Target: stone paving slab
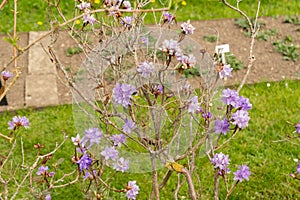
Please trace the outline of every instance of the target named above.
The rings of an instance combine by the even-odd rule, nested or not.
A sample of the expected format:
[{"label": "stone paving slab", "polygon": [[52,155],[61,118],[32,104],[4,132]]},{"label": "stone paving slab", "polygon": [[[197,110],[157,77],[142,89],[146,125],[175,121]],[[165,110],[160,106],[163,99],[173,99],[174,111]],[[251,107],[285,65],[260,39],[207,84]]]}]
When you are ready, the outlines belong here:
[{"label": "stone paving slab", "polygon": [[[50,36],[43,39],[37,43],[32,47],[29,49],[28,62],[28,73],[31,74],[56,74],[56,70],[55,66],[50,60],[47,53],[45,51],[51,42],[51,38]],[[35,40],[44,34],[46,33],[44,32],[29,32],[29,43],[33,42]],[[42,48],[42,44],[45,49],[45,50]]]},{"label": "stone paving slab", "polygon": [[56,105],[59,103],[58,98],[57,92],[56,75],[52,74],[34,74],[30,75],[27,75],[26,80],[26,86],[25,103],[27,107],[40,107],[52,105]]}]

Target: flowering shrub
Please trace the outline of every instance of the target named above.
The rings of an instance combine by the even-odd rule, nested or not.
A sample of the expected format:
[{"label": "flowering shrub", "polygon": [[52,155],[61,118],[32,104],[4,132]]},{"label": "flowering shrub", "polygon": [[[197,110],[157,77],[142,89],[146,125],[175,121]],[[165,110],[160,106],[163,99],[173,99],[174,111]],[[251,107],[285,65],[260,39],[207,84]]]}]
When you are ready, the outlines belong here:
[{"label": "flowering shrub", "polygon": [[[172,174],[181,174],[186,180],[190,199],[198,199],[196,180],[193,174],[197,173],[196,160],[205,157],[212,164],[211,169],[215,171],[214,197],[218,199],[219,193],[220,178],[224,179],[226,186],[230,180],[235,181],[234,186],[226,188],[226,199],[231,194],[236,185],[244,180],[248,180],[251,173],[247,165],[240,165],[233,178],[229,179],[229,156],[217,151],[228,142],[241,130],[247,127],[250,119],[248,112],[253,106],[248,99],[239,95],[237,90],[223,89],[222,80],[231,76],[231,67],[211,57],[199,44],[189,37],[197,31],[190,21],[181,23],[179,32],[167,29],[176,24],[176,16],[168,12],[163,12],[158,26],[150,28],[143,26],[143,17],[139,14],[144,4],[140,3],[133,8],[130,1],[106,0],[103,3],[103,10],[111,21],[111,25],[102,24],[96,16],[97,10],[93,10],[94,3],[81,1],[76,3],[76,8],[80,15],[74,18],[74,22],[81,17],[84,23],[80,30],[71,30],[81,38],[88,37],[86,26],[93,32],[95,27],[100,26],[102,37],[96,47],[84,46],[84,52],[90,51],[78,74],[74,76],[68,73],[49,45],[49,51],[53,62],[64,74],[74,94],[73,98],[74,120],[78,132],[69,139],[67,137],[48,154],[40,155],[40,150],[32,165],[28,168],[23,180],[29,179],[30,194],[37,188],[41,189],[35,197],[51,199],[51,192],[57,188],[61,188],[80,182],[86,199],[105,198],[115,193],[121,193],[128,199],[137,199],[141,183],[131,179],[121,187],[109,179],[117,174],[126,175],[126,173],[152,173],[152,198],[160,199],[160,190],[165,187]],[[70,153],[73,172],[58,174],[59,164],[47,165],[48,161],[66,141],[71,140],[74,146],[74,152]],[[20,127],[29,128],[30,124],[26,117],[16,116],[8,124],[12,133],[8,136],[1,134],[4,139],[8,139],[15,146],[17,141],[22,140],[22,135],[14,134]],[[190,80],[184,76],[184,71],[195,68],[199,73],[198,79],[199,87],[189,84]],[[5,82],[14,75],[4,70],[1,76]],[[32,183],[34,173],[43,179],[40,185]],[[23,183],[18,186],[12,197],[5,191],[6,197],[16,198]],[[157,170],[165,171],[165,176],[161,177]],[[85,44],[84,40],[79,40],[77,44]],[[0,176],[1,183],[8,185]],[[59,183],[66,179],[70,180],[66,183]],[[37,144],[38,151],[42,146]],[[168,28],[164,27],[167,22]]]}]

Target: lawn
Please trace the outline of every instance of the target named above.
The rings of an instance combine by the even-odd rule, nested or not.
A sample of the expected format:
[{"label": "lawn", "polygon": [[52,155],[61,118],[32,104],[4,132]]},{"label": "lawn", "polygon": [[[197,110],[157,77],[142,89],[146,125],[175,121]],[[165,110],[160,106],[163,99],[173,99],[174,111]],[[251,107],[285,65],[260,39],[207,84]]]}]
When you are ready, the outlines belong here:
[{"label": "lawn", "polygon": [[[237,165],[247,164],[252,172],[250,180],[239,184],[230,199],[300,199],[299,181],[291,178],[289,174],[295,172],[297,163],[293,160],[300,157],[299,152],[299,142],[292,143],[284,140],[294,135],[294,127],[286,122],[298,123],[300,119],[300,92],[299,81],[283,81],[274,83],[260,83],[245,86],[241,94],[249,98],[254,107],[250,112],[251,120],[247,129],[239,133],[230,144],[223,148],[222,152],[230,155],[232,171],[236,171]],[[7,123],[15,115],[27,116],[31,123],[30,129],[22,131],[26,156],[26,162],[32,161],[38,151],[32,147],[39,142],[46,147],[40,151],[45,153],[54,147],[55,143],[61,141],[64,132],[70,137],[77,134],[73,119],[72,105],[61,105],[54,107],[49,107],[37,110],[32,109],[26,110],[18,110],[13,113],[1,112],[0,133],[8,134]],[[202,20],[228,18],[239,18],[240,15],[225,7],[217,0],[186,0],[186,5],[178,1],[177,21],[192,20]],[[47,4],[47,1],[40,1],[29,0],[18,2],[18,32],[25,32],[49,29],[48,20],[56,17],[61,20]],[[300,6],[300,0],[262,0],[260,15],[265,16],[294,15],[299,14]],[[151,179],[150,174],[125,174],[127,177],[117,174],[110,180],[111,187],[122,188],[128,180],[136,180],[141,189],[138,199],[148,199],[150,190]],[[201,194],[203,199],[210,199],[213,195],[213,177],[209,175],[213,174],[213,167],[205,156],[199,160],[197,172],[201,179]],[[61,150],[49,161],[49,166],[62,157],[64,160],[57,172],[58,177],[65,169],[69,172],[77,167],[71,161],[71,153],[74,147],[69,139]],[[12,33],[13,16],[13,1],[9,1],[0,12],[0,33]],[[57,189],[51,193],[53,199],[61,199],[66,198],[83,199],[80,183],[68,187],[68,189]],[[165,188],[161,191],[162,199],[170,199],[169,194],[176,189],[177,176],[173,176]],[[62,9],[68,18],[72,17],[73,13],[68,11],[73,9],[75,5],[73,0],[65,0],[61,2]],[[239,6],[245,9],[249,15],[254,15],[257,6],[250,0],[243,0]],[[7,155],[10,144],[6,140],[0,139],[0,156]],[[21,152],[19,142],[16,152],[13,156],[14,163],[21,160]],[[183,187],[179,194],[180,199],[188,199],[187,188]],[[125,199],[123,195],[113,193],[112,199]],[[221,182],[221,199],[225,194],[224,186]],[[24,188],[21,194],[31,199]],[[153,7],[159,7],[158,0],[155,1]],[[167,169],[159,170],[160,175],[164,174]],[[20,170],[16,177],[20,177],[24,171]],[[234,177],[232,173],[228,177]]]},{"label": "lawn", "polygon": [[[295,199],[300,198],[300,194],[298,190],[299,182],[288,175],[294,172],[297,164],[293,159],[299,158],[299,142],[293,141],[297,144],[293,144],[287,141],[280,141],[296,134],[291,133],[295,130],[293,126],[288,124],[287,121],[296,123],[300,120],[299,116],[300,106],[300,94],[299,81],[283,81],[270,84],[269,88],[267,83],[260,83],[252,85],[247,85],[242,91],[242,95],[249,97],[253,105],[253,109],[250,112],[251,120],[247,129],[239,133],[231,143],[222,149],[223,153],[229,154],[231,161],[231,168],[233,172],[237,169],[237,165],[246,164],[250,167],[252,174],[249,181],[244,182],[239,185],[233,193],[231,199]],[[62,131],[65,131],[70,137],[76,135],[72,117],[72,105],[61,105],[63,106],[51,107],[39,110],[20,110],[15,113],[3,113],[0,125],[2,133],[6,133],[7,123],[14,115],[25,115],[31,120],[31,127],[27,130],[23,132],[25,151],[29,160],[33,158],[36,153],[33,149],[33,144],[40,143],[49,148],[54,146],[54,142],[62,140]],[[135,179],[141,185],[141,190],[138,199],[147,199],[149,194],[149,185],[151,181],[149,174],[126,174],[126,180],[122,174],[117,174],[110,182],[112,186],[119,188],[123,186],[129,178]],[[201,178],[202,192],[202,197],[205,199],[212,197],[212,185],[213,177],[207,175],[213,173],[213,167],[209,162],[206,157],[199,160],[197,172]],[[69,140],[61,151],[56,154],[52,161],[49,161],[49,165],[59,158],[65,158],[61,168],[69,171],[75,167],[71,162],[72,143]],[[81,197],[79,192],[80,184],[76,184],[66,189],[55,190],[52,194],[54,199],[65,196],[77,198]],[[175,190],[177,177],[173,177],[162,191],[162,199],[169,199],[168,193]],[[4,140],[0,140],[1,155],[6,151],[4,144]],[[183,188],[179,194],[181,198],[187,197],[186,188]],[[221,197],[225,194],[223,185],[222,184]],[[20,155],[15,155],[14,160],[20,159]],[[162,175],[167,169],[164,169],[159,171]],[[112,196],[119,199],[123,195]],[[233,177],[232,172],[228,177]]]}]

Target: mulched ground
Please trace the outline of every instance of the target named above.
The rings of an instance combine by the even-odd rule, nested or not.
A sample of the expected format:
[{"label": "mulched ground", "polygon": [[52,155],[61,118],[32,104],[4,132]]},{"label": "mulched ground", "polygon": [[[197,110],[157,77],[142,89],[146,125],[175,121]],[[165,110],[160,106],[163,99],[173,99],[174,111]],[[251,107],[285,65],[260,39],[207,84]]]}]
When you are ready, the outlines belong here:
[{"label": "mulched ground", "polygon": [[[270,36],[267,41],[257,41],[255,44],[254,53],[256,60],[247,80],[248,84],[259,82],[269,82],[278,81],[286,79],[300,79],[300,59],[296,62],[283,60],[283,58],[281,54],[275,51],[272,42],[279,40],[284,40],[285,37],[289,35],[293,38],[293,45],[300,47],[300,36],[299,25],[295,25],[282,22],[284,18],[280,17],[276,18],[272,17],[263,17],[259,20],[262,25],[261,32],[272,29],[277,29],[278,31],[275,36]],[[216,43],[208,42],[204,40],[204,36],[215,35],[219,33],[219,44],[229,44],[231,52],[246,65],[248,59],[250,38],[245,36],[242,29],[236,25],[234,19],[223,19],[221,20],[199,21],[193,21],[192,23],[196,28],[195,33],[192,37],[205,48],[206,48],[209,53],[213,54]],[[83,55],[68,57],[66,55],[67,48],[76,45],[70,39],[68,35],[64,33],[59,35],[58,40],[55,45],[56,53],[65,66],[74,67],[78,67],[84,59]],[[20,107],[24,106],[24,99],[25,77],[27,73],[26,65],[28,62],[26,52],[19,61],[20,66],[25,66],[23,70],[20,79],[8,94],[7,98],[10,106],[15,107]],[[62,104],[71,102],[72,95],[60,79],[62,75],[59,71],[59,76],[57,80],[58,85],[59,101]],[[5,42],[1,40],[0,43],[0,66],[7,62],[7,60],[12,56],[12,48]],[[225,83],[225,85],[229,85],[238,84],[242,79],[246,69],[241,69],[234,73],[232,78],[228,79]],[[25,46],[28,41],[28,34],[20,34],[20,46]],[[181,26],[179,22],[177,26]],[[5,36],[0,36],[1,38]]]}]

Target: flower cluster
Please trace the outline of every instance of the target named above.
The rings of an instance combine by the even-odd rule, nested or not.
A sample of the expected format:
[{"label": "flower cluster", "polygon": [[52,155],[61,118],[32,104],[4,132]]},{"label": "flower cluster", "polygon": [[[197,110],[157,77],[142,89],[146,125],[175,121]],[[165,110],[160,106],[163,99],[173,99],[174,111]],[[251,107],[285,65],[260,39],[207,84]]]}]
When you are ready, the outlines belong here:
[{"label": "flower cluster", "polygon": [[169,25],[173,24],[176,18],[175,17],[175,16],[168,12],[164,12],[163,15],[163,23],[168,23]]},{"label": "flower cluster", "polygon": [[25,129],[29,128],[30,124],[29,120],[24,116],[20,117],[22,116],[14,116],[11,122],[10,120],[8,123],[9,128],[8,126],[9,131],[10,130],[13,130],[19,127],[22,127],[22,125]]},{"label": "flower cluster", "polygon": [[234,175],[234,180],[236,180],[240,182],[244,181],[242,180],[247,180],[248,182],[249,178],[249,175],[250,177],[251,173],[248,166],[246,165],[243,165],[239,166],[237,171],[235,172],[234,173],[235,177]]},{"label": "flower cluster", "polygon": [[211,160],[211,162],[214,166],[214,168],[218,168],[219,170],[219,174],[222,175],[226,173],[229,173],[229,169],[228,168],[230,161],[229,156],[224,154],[221,152],[222,153],[218,153],[214,155],[214,156]]},{"label": "flower cluster", "polygon": [[230,131],[230,123],[225,119],[222,120],[216,119],[214,129],[215,133],[221,133],[225,135]]},{"label": "flower cluster", "polygon": [[1,75],[4,81],[6,81],[10,78],[13,77],[13,73],[12,73],[8,71],[3,71],[2,70]]},{"label": "flower cluster", "polygon": [[226,64],[222,66],[221,65],[221,70],[219,70],[219,77],[222,79],[224,79],[228,77],[231,77],[232,75],[231,73],[233,69],[231,68],[230,64]]},{"label": "flower cluster", "polygon": [[148,62],[146,61],[142,63],[141,64],[137,69],[137,70],[141,75],[142,76],[146,78],[149,78],[153,72],[155,68],[153,62]]},{"label": "flower cluster", "polygon": [[175,56],[176,52],[181,52],[181,50],[180,50],[178,42],[175,40],[172,39],[168,40],[164,40],[162,45],[162,49],[161,50],[166,53],[170,56]]},{"label": "flower cluster", "polygon": [[182,54],[179,52],[177,52],[176,55],[177,60],[181,62],[182,66],[180,66],[184,69],[189,69],[195,66],[196,64],[196,59],[194,55],[190,54],[191,55],[186,55]]},{"label": "flower cluster", "polygon": [[181,23],[181,27],[183,34],[188,35],[190,35],[194,33],[195,27],[190,24],[190,20],[187,20],[189,21],[183,23],[182,25]]},{"label": "flower cluster", "polygon": [[93,25],[96,21],[96,20],[93,15],[90,14],[90,9],[89,11],[90,5],[91,4],[83,1],[78,5],[77,4],[77,8],[82,11],[84,12],[83,21],[84,23],[88,24],[88,23]]},{"label": "flower cluster", "polygon": [[127,133],[131,133],[132,130],[135,126],[135,122],[134,122],[131,120],[127,118],[124,120],[124,126],[123,124],[122,131],[123,131]]},{"label": "flower cluster", "polygon": [[113,93],[112,95],[115,103],[123,105],[123,107],[127,108],[131,103],[132,94],[136,92],[136,88],[133,86],[128,84],[124,84],[116,83],[116,85],[114,89],[113,88]]},{"label": "flower cluster", "polygon": [[136,181],[130,181],[127,183],[126,190],[126,195],[128,199],[136,199],[136,195],[137,195],[139,191],[139,187],[140,186],[136,185]]},{"label": "flower cluster", "polygon": [[133,22],[133,18],[130,16],[125,16],[120,22],[125,28],[130,29],[132,26]]},{"label": "flower cluster", "polygon": [[249,111],[252,107],[252,105],[249,100],[249,99],[242,96],[239,96],[237,92],[234,90],[229,89],[225,89],[224,91],[223,89],[221,101],[226,105],[230,106],[237,109],[235,113],[232,114],[232,116],[233,124],[238,126],[238,128],[242,129],[248,126],[248,121],[249,123],[250,118],[248,114],[248,109]]},{"label": "flower cluster", "polygon": [[55,173],[53,172],[48,172],[49,168],[48,166],[41,166],[37,169],[39,170],[35,173],[38,175],[44,175],[46,177],[53,177]]},{"label": "flower cluster", "polygon": [[200,112],[202,110],[199,104],[198,100],[198,96],[196,96],[192,97],[189,101],[188,108],[188,112],[194,114],[196,112]]}]

